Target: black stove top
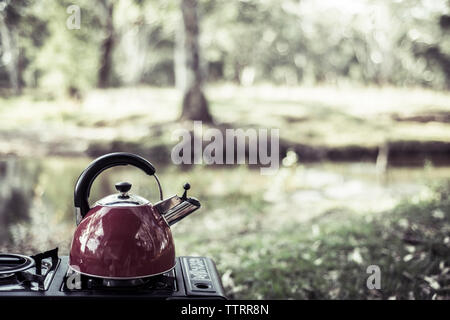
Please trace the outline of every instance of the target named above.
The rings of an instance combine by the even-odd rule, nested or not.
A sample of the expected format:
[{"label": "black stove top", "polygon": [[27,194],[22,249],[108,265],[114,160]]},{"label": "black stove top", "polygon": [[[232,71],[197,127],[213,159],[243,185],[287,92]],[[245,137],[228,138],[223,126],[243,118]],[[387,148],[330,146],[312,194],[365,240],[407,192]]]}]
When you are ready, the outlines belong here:
[{"label": "black stove top", "polygon": [[68,267],[68,256],[59,257],[57,248],[31,257],[8,254],[0,254],[0,299],[5,298],[59,298],[63,299],[78,298],[86,298],[90,299],[101,298],[172,299],[198,298],[209,299],[225,299],[224,291],[213,261],[205,257],[177,257],[175,268],[169,272],[158,276],[128,280],[107,279],[92,277],[77,273]]}]

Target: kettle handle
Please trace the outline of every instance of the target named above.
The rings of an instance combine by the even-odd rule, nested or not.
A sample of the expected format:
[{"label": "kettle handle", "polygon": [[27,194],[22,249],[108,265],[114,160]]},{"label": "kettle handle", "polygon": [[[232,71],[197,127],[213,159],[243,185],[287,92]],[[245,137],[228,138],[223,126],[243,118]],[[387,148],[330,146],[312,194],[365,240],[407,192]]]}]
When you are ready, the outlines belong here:
[{"label": "kettle handle", "polygon": [[151,163],[142,157],[131,153],[121,152],[117,152],[104,155],[94,160],[81,174],[76,182],[74,194],[74,202],[78,224],[81,220],[87,214],[90,209],[88,201],[92,184],[98,175],[107,169],[117,166],[126,165],[132,165],[142,170],[147,174],[151,176],[154,176],[157,182],[161,199],[163,198],[161,186],[157,177],[155,174],[155,168]]}]

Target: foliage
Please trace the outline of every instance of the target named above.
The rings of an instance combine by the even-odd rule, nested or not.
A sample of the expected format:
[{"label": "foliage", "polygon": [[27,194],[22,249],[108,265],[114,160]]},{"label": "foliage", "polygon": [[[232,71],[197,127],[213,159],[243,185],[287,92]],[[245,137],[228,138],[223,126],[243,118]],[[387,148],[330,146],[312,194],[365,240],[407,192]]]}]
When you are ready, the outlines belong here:
[{"label": "foliage", "polygon": [[[282,228],[251,229],[227,239],[226,244],[220,235],[216,236],[210,235],[208,240],[192,241],[186,248],[196,247],[199,251],[214,255],[230,297],[242,299],[283,299],[287,297],[294,299],[446,299],[450,296],[448,279],[450,268],[448,257],[450,253],[450,185],[443,184],[431,198],[414,203],[406,202],[391,211],[378,215],[368,214],[361,218],[345,211],[334,211],[332,215],[324,215],[312,223],[291,223]],[[369,275],[366,270],[369,265],[379,265],[381,272],[381,290],[369,290],[365,284]],[[247,208],[255,211],[254,219],[263,214],[261,208],[247,204]],[[264,215],[258,219],[266,219]]]},{"label": "foliage", "polygon": [[[408,0],[391,1],[387,0],[331,1],[295,0],[235,1],[200,1],[201,35],[205,70],[210,81],[236,81],[244,85],[256,82],[270,82],[282,84],[361,82],[367,84],[419,85],[442,89],[450,86],[450,46],[449,29],[446,23],[449,12],[448,2]],[[104,14],[99,4],[87,0],[65,1],[11,1],[1,0],[0,5],[16,15],[7,21],[10,27],[19,29],[21,56],[21,82],[27,86],[81,90],[94,86],[101,59],[100,48],[105,35]],[[157,85],[171,85],[175,83],[174,53],[181,22],[178,2],[121,0],[114,2],[114,36],[112,85],[127,85],[143,83]],[[82,22],[80,30],[68,30],[65,24],[68,14],[65,9],[72,4],[80,5]],[[0,85],[7,86],[5,66],[0,64]]]},{"label": "foliage", "polygon": [[[327,82],[334,83],[346,80],[367,83],[406,85],[416,84],[439,87],[448,84],[447,64],[450,45],[446,31],[439,28],[439,19],[442,13],[449,10],[443,3],[428,3],[413,0],[393,1],[297,1],[286,0],[282,1],[241,1],[237,2],[215,1],[205,9],[204,29],[216,31],[212,33],[204,32],[206,51],[224,64],[225,77],[229,79],[238,78],[244,83],[248,82],[266,80],[287,84]],[[437,55],[430,55],[430,50],[443,53],[440,62],[436,61]]]},{"label": "foliage", "polygon": [[76,2],[81,8],[92,7],[82,11],[81,19],[83,24],[89,25],[89,28],[83,28],[71,30],[66,27],[66,20],[69,15],[65,9],[74,2],[70,1],[61,1],[45,0],[39,2],[35,5],[36,13],[39,17],[46,21],[49,34],[42,48],[38,48],[38,54],[34,66],[34,72],[38,74],[38,85],[49,91],[53,91],[74,94],[74,92],[85,90],[94,86],[97,79],[96,71],[99,69],[99,55],[100,41],[103,35],[100,26],[99,15],[92,5],[92,1],[85,1],[81,0]]}]

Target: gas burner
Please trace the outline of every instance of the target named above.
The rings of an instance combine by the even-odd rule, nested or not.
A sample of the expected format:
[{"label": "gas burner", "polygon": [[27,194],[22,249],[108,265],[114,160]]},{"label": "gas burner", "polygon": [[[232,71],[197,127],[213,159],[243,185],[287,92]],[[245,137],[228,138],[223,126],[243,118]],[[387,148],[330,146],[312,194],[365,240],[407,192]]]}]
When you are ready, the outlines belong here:
[{"label": "gas burner", "polygon": [[109,288],[142,288],[171,289],[169,288],[176,289],[175,282],[175,275],[173,271],[160,275],[151,277],[141,278],[128,280],[106,279],[102,279],[102,286]]},{"label": "gas burner", "polygon": [[106,287],[115,287],[119,288],[124,287],[137,287],[142,286],[149,282],[151,280],[147,278],[138,279],[140,278],[136,279],[127,280],[107,279],[103,279],[102,281],[102,285]]},{"label": "gas burner", "polygon": [[31,257],[23,255],[17,254],[0,254],[0,276],[5,275],[9,275],[13,274],[17,272],[23,271],[34,266],[36,262]]},{"label": "gas burner", "polygon": [[56,269],[59,263],[58,252],[58,248],[32,256],[28,256],[17,254],[0,254],[0,292],[5,291],[17,291],[26,290],[34,291],[47,290]]},{"label": "gas burner", "polygon": [[123,280],[119,279],[112,279],[88,276],[77,272],[69,268],[64,280],[63,290],[72,291],[88,291],[93,290],[109,292],[110,291],[124,291],[147,292],[150,290],[162,290],[177,291],[176,280],[175,270],[159,275],[150,277]]}]

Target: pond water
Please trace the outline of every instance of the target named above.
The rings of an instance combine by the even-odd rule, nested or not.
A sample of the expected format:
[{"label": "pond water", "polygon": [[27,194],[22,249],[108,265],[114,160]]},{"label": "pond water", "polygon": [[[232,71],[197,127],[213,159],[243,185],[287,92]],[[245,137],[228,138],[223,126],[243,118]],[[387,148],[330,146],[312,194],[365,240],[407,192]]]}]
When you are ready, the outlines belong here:
[{"label": "pond water", "polygon": [[[245,206],[249,197],[265,203],[264,207],[270,208],[269,212],[275,212],[272,216],[267,215],[267,221],[303,222],[318,216],[334,208],[343,208],[357,213],[374,212],[388,210],[404,199],[412,199],[426,196],[430,186],[439,181],[450,179],[450,167],[400,168],[391,168],[381,176],[372,163],[322,163],[306,165],[297,164],[289,167],[282,167],[275,176],[261,176],[258,170],[239,167],[225,169],[202,166],[191,170],[181,169],[175,166],[167,166],[157,171],[166,195],[181,194],[183,182],[189,181],[192,185],[191,194],[202,201],[204,214],[192,218],[196,227],[185,227],[184,232],[206,228],[212,223],[208,218],[207,213],[225,205],[229,208],[239,205]],[[67,253],[75,226],[73,207],[73,190],[76,179],[91,160],[86,158],[62,158],[28,159],[8,157],[0,159],[0,251],[9,251],[31,253],[58,245],[63,253]],[[128,167],[108,169],[94,183],[90,197],[91,203],[114,191],[114,183],[120,181],[130,181],[133,185],[132,191],[154,202],[158,200],[156,184],[153,179],[136,169]],[[279,213],[285,213],[286,221],[281,220]]]}]

